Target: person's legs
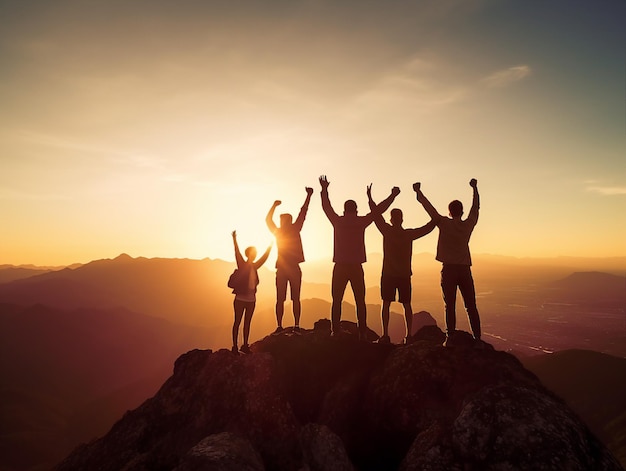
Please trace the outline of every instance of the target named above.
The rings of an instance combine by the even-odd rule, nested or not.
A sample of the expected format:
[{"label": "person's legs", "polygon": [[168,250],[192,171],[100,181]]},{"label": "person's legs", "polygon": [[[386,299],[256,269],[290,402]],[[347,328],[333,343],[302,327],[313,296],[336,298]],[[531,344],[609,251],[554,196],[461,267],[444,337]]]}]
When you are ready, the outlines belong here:
[{"label": "person's legs", "polygon": [[412,293],[411,280],[410,276],[398,278],[397,282],[398,296],[398,301],[403,304],[405,317],[406,333],[407,340],[412,334],[412,314],[411,297]]},{"label": "person's legs", "polygon": [[286,299],[287,281],[287,275],[284,269],[279,267],[276,272],[276,287],[277,299],[275,308],[276,314],[277,326],[277,330],[282,330],[282,321],[284,313],[284,303]]},{"label": "person's legs", "polygon": [[471,329],[474,337],[477,340],[481,338],[481,326],[480,319],[476,303],[475,289],[470,266],[467,266],[467,269],[462,272],[459,278],[459,288],[464,301],[464,303],[469,320]]},{"label": "person's legs", "polygon": [[243,334],[243,346],[248,346],[249,336],[251,321],[254,312],[255,306],[255,302],[246,302],[245,305],[244,315]]},{"label": "person's legs", "polygon": [[238,338],[239,328],[242,318],[244,310],[244,303],[235,299],[234,302],[234,321],[232,331],[233,351],[236,351],[238,343]]},{"label": "person's legs", "polygon": [[390,306],[391,302],[389,301],[383,300],[382,306],[381,313],[383,332],[383,337],[389,337],[389,328],[390,310]]},{"label": "person's legs", "polygon": [[290,292],[292,301],[292,305],[294,317],[294,326],[299,329],[299,325],[301,313],[301,306],[300,297],[302,277],[302,273],[300,267],[296,266],[290,276]]},{"label": "person's legs", "polygon": [[331,320],[331,328],[333,333],[338,333],[340,329],[341,311],[341,306],[348,279],[347,272],[344,265],[340,264],[335,264],[333,270],[331,291],[332,297]]},{"label": "person's legs", "polygon": [[410,302],[406,303],[403,303],[405,317],[406,331],[406,337],[404,338],[408,339],[412,334],[412,315],[413,317],[412,307]]},{"label": "person's legs", "polygon": [[389,335],[388,331],[390,315],[390,305],[395,299],[396,286],[390,276],[382,275],[381,278],[381,298],[382,300],[381,317],[383,332],[382,338],[387,339]]},{"label": "person's legs", "polygon": [[367,326],[367,316],[365,298],[366,292],[363,269],[361,264],[358,264],[351,267],[350,282],[354,295],[356,307],[356,312],[360,336],[363,340],[366,338]]},{"label": "person's legs", "polygon": [[446,332],[448,336],[452,335],[456,329],[456,319],[455,310],[457,286],[457,279],[455,267],[448,265],[444,265],[441,272],[441,285],[445,308]]}]

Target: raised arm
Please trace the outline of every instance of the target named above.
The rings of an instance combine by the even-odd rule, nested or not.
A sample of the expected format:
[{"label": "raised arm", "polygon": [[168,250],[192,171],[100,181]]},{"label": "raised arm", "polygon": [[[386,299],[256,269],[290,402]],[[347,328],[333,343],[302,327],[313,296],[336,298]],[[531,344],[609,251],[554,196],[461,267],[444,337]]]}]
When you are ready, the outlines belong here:
[{"label": "raised arm", "polygon": [[435,220],[431,219],[428,223],[423,226],[419,227],[420,228],[413,229],[411,233],[413,240],[420,238],[428,234],[433,231],[436,226]]},{"label": "raised arm", "polygon": [[375,224],[382,234],[387,224],[382,216],[382,212],[377,210],[377,205],[373,199],[372,194],[372,184],[367,186],[368,204]]},{"label": "raised arm", "polygon": [[275,224],[273,220],[274,213],[277,206],[281,204],[281,200],[276,200],[268,212],[265,219],[268,229],[273,233],[277,230],[277,226]]},{"label": "raised arm", "polygon": [[416,194],[417,201],[421,203],[424,208],[431,218],[436,221],[442,217],[426,197],[421,191],[421,186],[419,182],[413,183],[413,188]]},{"label": "raised arm", "polygon": [[232,231],[232,236],[234,247],[234,249],[237,266],[240,267],[245,263],[245,261],[240,252],[240,251],[237,240],[236,231]]},{"label": "raised arm", "polygon": [[313,188],[309,187],[305,187],[307,195],[303,204],[301,208],[298,216],[294,224],[299,231],[304,223],[310,202],[313,192]]},{"label": "raised arm", "polygon": [[319,176],[319,180],[321,187],[321,197],[322,207],[328,219],[332,222],[339,217],[332,207],[329,197],[328,191],[328,187],[330,183],[325,175]]},{"label": "raised arm", "polygon": [[259,268],[265,263],[268,258],[271,251],[272,245],[271,243],[266,250],[260,258],[255,262],[254,261],[255,268]]},{"label": "raised arm", "polygon": [[473,199],[471,208],[467,219],[472,221],[476,223],[478,219],[480,202],[479,199],[479,194],[477,186],[477,179],[471,179],[469,183],[473,190]]},{"label": "raised arm", "polygon": [[[370,214],[374,217],[381,215],[388,209],[395,199],[400,192],[399,187],[393,187],[389,196],[373,208],[372,208],[370,204],[370,208],[372,211]],[[371,194],[371,184],[368,187],[368,202]]]}]

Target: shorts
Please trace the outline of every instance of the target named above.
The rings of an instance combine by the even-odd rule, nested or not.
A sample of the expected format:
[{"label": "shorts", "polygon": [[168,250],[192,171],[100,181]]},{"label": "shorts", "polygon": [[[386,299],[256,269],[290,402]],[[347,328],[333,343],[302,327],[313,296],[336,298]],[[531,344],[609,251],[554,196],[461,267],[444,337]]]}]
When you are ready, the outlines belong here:
[{"label": "shorts", "polygon": [[302,272],[298,264],[294,266],[284,267],[277,267],[276,274],[276,281],[277,301],[282,302],[286,300],[287,294],[287,286],[289,283],[290,289],[291,300],[299,300],[300,296],[302,276]]},{"label": "shorts", "polygon": [[381,296],[382,300],[391,302],[396,300],[396,290],[398,293],[398,302],[405,304],[411,302],[412,289],[410,276],[399,276],[383,275],[381,278]]}]

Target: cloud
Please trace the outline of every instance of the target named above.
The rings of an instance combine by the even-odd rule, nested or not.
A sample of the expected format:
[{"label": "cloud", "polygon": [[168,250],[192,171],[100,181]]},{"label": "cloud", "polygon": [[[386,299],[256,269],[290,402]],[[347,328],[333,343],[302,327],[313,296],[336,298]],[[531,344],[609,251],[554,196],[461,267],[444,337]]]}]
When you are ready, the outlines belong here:
[{"label": "cloud", "polygon": [[586,189],[587,191],[601,194],[607,196],[622,195],[626,195],[626,186],[588,186]]},{"label": "cloud", "polygon": [[482,79],[482,81],[487,87],[494,88],[502,88],[524,79],[531,75],[532,71],[529,65],[518,65],[502,70],[497,71]]},{"label": "cloud", "polygon": [[446,77],[448,71],[446,66],[438,62],[416,57],[410,57],[407,61],[386,72],[366,91],[357,97],[356,104],[374,106],[379,108],[390,107],[423,111],[431,111],[455,104],[467,98],[468,90],[464,85],[450,82]]}]

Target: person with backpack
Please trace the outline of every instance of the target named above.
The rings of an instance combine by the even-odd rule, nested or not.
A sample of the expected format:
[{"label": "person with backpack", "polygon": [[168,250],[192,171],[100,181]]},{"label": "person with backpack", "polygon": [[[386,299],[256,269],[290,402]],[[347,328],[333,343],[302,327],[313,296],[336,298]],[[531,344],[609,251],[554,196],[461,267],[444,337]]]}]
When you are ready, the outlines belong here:
[{"label": "person with backpack", "polygon": [[246,248],[244,252],[247,259],[243,258],[238,245],[236,231],[232,233],[237,268],[231,276],[229,280],[228,286],[232,288],[235,295],[234,302],[234,322],[232,330],[232,335],[233,345],[231,351],[238,354],[238,342],[239,328],[243,317],[244,322],[243,329],[243,343],[241,348],[241,352],[246,353],[250,353],[250,349],[248,344],[251,321],[255,307],[257,286],[259,283],[259,279],[257,271],[265,262],[269,256],[272,246],[271,244],[260,258],[256,262],[257,249],[252,246]]}]

